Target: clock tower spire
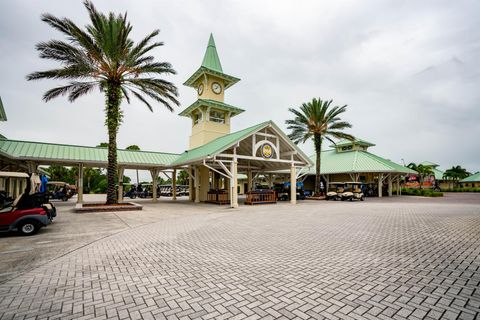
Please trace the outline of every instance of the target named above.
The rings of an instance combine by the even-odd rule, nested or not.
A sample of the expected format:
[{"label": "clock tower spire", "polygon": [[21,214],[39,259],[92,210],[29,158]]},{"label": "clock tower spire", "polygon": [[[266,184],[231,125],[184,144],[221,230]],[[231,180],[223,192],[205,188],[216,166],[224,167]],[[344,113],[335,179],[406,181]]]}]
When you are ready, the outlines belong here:
[{"label": "clock tower spire", "polygon": [[192,121],[192,133],[190,137],[190,149],[197,147],[226,134],[230,134],[230,119],[244,111],[241,109],[228,104],[224,103],[224,91],[239,81],[240,79],[224,73],[217,51],[214,39],[211,33],[201,66],[184,84],[185,85],[196,89],[198,96],[196,101],[180,113],[181,116],[191,117]]}]

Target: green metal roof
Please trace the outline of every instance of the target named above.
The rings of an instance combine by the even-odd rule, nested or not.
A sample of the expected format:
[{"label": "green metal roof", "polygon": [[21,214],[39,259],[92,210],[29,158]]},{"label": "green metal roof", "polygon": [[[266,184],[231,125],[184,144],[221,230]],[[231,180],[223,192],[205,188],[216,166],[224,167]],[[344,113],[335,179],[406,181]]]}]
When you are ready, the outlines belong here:
[{"label": "green metal roof", "polygon": [[424,166],[429,166],[433,168],[435,168],[439,166],[439,165],[429,161],[425,161],[421,163],[420,164]]},{"label": "green metal roof", "polygon": [[[104,148],[58,144],[13,140],[0,140],[0,153],[8,157],[23,160],[46,161],[54,160],[55,161],[69,163],[80,163],[78,162],[100,164],[107,163],[108,149]],[[133,151],[120,149],[117,151],[118,165],[144,166],[148,167],[168,165],[180,156],[177,154],[156,152],[144,151]]]},{"label": "green metal roof", "polygon": [[[415,174],[416,172],[408,168],[373,154],[366,151],[358,150],[346,152],[338,152],[334,149],[321,152],[321,174],[354,173],[379,172],[388,173],[390,172],[408,174]],[[309,168],[308,174],[315,174],[315,166]],[[314,164],[316,160],[315,154],[310,158]]]},{"label": "green metal roof", "polygon": [[374,146],[376,145],[372,143],[361,139],[356,139],[353,141],[351,141],[347,139],[344,139],[339,141],[335,144],[330,145],[330,147],[339,147],[346,146],[354,144],[364,146]]},{"label": "green metal roof", "polygon": [[239,141],[245,138],[251,134],[263,128],[272,122],[267,121],[245,129],[232,133],[226,135],[213,140],[203,145],[193,149],[186,151],[177,159],[171,164],[175,165],[179,165],[186,164],[190,162],[203,159],[216,154],[230,147]]},{"label": "green metal roof", "polygon": [[178,114],[181,116],[189,116],[191,112],[201,106],[208,106],[227,111],[231,112],[231,116],[235,116],[245,111],[244,110],[225,103],[210,99],[198,99],[198,100]]},{"label": "green metal roof", "polygon": [[464,179],[463,179],[459,181],[463,183],[474,182],[480,182],[480,172],[478,172]]},{"label": "green metal roof", "polygon": [[202,62],[202,66],[211,70],[212,70],[223,73],[223,71],[218,54],[216,48],[213,36],[213,34],[210,34],[210,35],[206,51]]},{"label": "green metal roof", "polygon": [[225,85],[225,90],[241,80],[239,78],[220,72],[201,66],[193,75],[186,80],[183,84],[187,86],[194,87],[197,81],[201,76],[205,74],[209,75],[214,76],[223,80]]},{"label": "green metal roof", "polygon": [[[171,166],[179,166],[184,165],[210,157],[211,157],[229,148],[254,133],[268,126],[270,126],[278,132],[282,138],[287,141],[291,141],[285,133],[272,121],[266,121],[248,128],[232,133],[226,135],[213,140],[203,145],[184,152],[180,157],[173,162]],[[292,142],[291,144],[302,158],[309,162],[309,158],[303,152],[299,147]]]},{"label": "green metal roof", "polygon": [[214,41],[213,34],[210,34],[210,36],[206,51],[201,65],[199,69],[191,76],[184,82],[184,85],[192,87],[196,85],[197,81],[203,74],[207,74],[219,78],[223,80],[225,85],[225,89],[226,89],[241,80],[240,79],[229,75],[224,73],[220,61],[216,48],[215,42]]},{"label": "green metal roof", "polygon": [[432,168],[431,168],[434,174],[435,180],[445,180],[444,176],[443,178],[444,172],[432,166]]},{"label": "green metal roof", "polygon": [[4,109],[4,107],[0,96],[0,121],[7,121],[7,117]]}]

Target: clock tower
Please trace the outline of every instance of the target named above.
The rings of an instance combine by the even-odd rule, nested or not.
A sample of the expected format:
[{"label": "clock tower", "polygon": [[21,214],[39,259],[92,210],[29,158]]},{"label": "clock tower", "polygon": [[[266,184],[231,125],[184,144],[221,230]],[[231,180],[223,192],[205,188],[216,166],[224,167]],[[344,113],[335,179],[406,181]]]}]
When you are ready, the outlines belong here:
[{"label": "clock tower", "polygon": [[219,59],[212,33],[209,38],[208,45],[201,66],[184,84],[195,89],[198,96],[196,101],[180,113],[181,116],[185,116],[191,118],[192,122],[192,132],[190,137],[189,148],[192,149],[202,145],[222,136],[230,133],[230,119],[245,110],[224,103],[224,91],[236,83],[241,79],[239,79],[224,73]]}]

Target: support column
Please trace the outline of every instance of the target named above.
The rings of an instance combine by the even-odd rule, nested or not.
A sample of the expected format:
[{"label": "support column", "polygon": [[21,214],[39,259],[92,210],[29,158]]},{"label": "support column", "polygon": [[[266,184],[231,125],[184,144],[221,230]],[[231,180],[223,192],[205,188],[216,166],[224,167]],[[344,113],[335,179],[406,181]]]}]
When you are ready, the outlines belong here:
[{"label": "support column", "polygon": [[189,179],[188,177],[189,185],[189,201],[193,201],[194,199],[194,181],[193,177],[192,177],[194,173],[193,170],[192,166],[189,166],[187,170],[188,170],[189,174]]},{"label": "support column", "polygon": [[378,197],[380,198],[382,197],[383,179],[383,173],[380,173],[378,177]]},{"label": "support column", "polygon": [[194,177],[195,193],[194,202],[197,203],[201,202],[200,201],[200,171],[197,165],[194,167],[195,173]]},{"label": "support column", "polygon": [[200,173],[199,177],[200,191],[199,198],[201,202],[203,202],[207,201],[208,195],[208,193],[210,186],[209,168],[206,167],[202,165],[200,166],[199,167],[199,173]]},{"label": "support column", "polygon": [[118,170],[118,201],[119,203],[123,202],[123,185],[124,169],[123,167],[119,167]]},{"label": "support column", "polygon": [[175,169],[173,169],[172,178],[172,200],[176,200],[177,198],[176,182],[177,176],[177,170]]},{"label": "support column", "polygon": [[272,174],[268,174],[268,185],[271,190],[273,186],[273,176]]},{"label": "support column", "polygon": [[14,199],[15,199],[14,192],[13,187],[14,189],[13,182],[14,177],[13,179],[13,177],[9,177],[8,180],[8,194]]},{"label": "support column", "polygon": [[238,159],[234,158],[231,164],[231,168],[230,170],[232,174],[232,176],[230,185],[231,191],[231,196],[230,200],[232,209],[233,208],[238,208],[238,189],[237,185],[238,183],[237,166],[237,160]]},{"label": "support column", "polygon": [[248,171],[247,169],[247,180],[248,190],[245,191],[245,193],[249,191],[252,191],[253,189],[253,183],[252,172],[250,168]]},{"label": "support column", "polygon": [[401,193],[400,184],[400,176],[397,176],[397,195],[398,197]]},{"label": "support column", "polygon": [[150,171],[152,178],[152,202],[157,202],[157,191],[158,181],[159,169],[155,168],[156,169],[151,169]]},{"label": "support column", "polygon": [[13,197],[14,199],[18,197],[20,194],[20,179],[16,178],[15,179],[15,196]]},{"label": "support column", "polygon": [[296,204],[296,169],[293,163],[292,164],[290,170],[290,203],[292,204]]},{"label": "support column", "polygon": [[77,193],[77,203],[81,204],[82,202],[83,204],[83,175],[84,169],[83,164],[79,164],[78,178]]},{"label": "support column", "polygon": [[393,194],[393,185],[392,176],[393,175],[389,174],[388,178],[387,182],[388,180],[388,195],[390,198]]}]

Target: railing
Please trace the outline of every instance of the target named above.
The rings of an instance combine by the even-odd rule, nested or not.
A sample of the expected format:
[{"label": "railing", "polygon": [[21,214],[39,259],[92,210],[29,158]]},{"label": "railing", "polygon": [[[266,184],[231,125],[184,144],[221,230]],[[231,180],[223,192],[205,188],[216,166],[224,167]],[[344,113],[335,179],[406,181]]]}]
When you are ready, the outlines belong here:
[{"label": "railing", "polygon": [[245,203],[248,204],[252,205],[261,204],[266,204],[275,203],[277,202],[277,198],[276,194],[274,190],[254,190],[256,191],[251,191],[247,192],[247,195]]},{"label": "railing", "polygon": [[210,190],[209,191],[207,195],[207,202],[217,204],[227,204],[231,201],[229,199],[228,192],[225,190],[212,190],[214,189]]}]

